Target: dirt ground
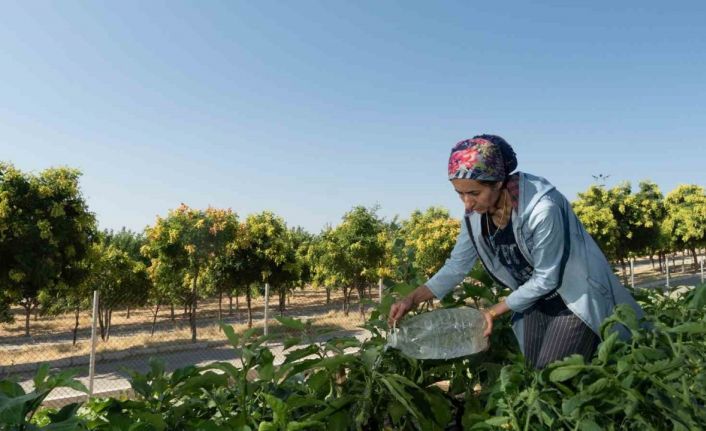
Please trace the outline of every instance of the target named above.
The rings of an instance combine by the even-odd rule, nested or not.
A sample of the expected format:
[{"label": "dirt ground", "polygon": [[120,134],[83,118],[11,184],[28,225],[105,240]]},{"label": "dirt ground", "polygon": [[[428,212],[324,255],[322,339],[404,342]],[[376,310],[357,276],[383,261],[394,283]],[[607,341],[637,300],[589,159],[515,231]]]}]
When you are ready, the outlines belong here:
[{"label": "dirt ground", "polygon": [[[38,316],[37,320],[32,317],[29,338],[24,336],[24,315],[22,309],[16,308],[15,324],[0,324],[0,366],[55,360],[90,354],[91,323],[90,310],[80,312],[77,344],[73,345],[74,314],[70,313],[57,316]],[[126,309],[114,310],[112,320],[110,338],[104,342],[99,338],[97,348],[98,353],[177,344],[191,343],[191,334],[188,319],[181,310],[175,309],[175,320],[171,321],[171,312],[169,306],[160,308],[154,336],[151,332],[154,309],[144,308],[131,309],[129,320]],[[353,329],[364,323],[359,312],[357,295],[352,296],[349,316],[345,316],[342,310],[343,303],[342,292],[332,292],[330,304],[326,304],[326,291],[311,288],[294,292],[290,297],[283,315],[310,321],[315,331],[333,331]],[[221,330],[218,315],[218,299],[201,300],[197,312],[197,331],[198,341],[225,341],[226,337]],[[237,333],[247,330],[247,311],[245,299],[240,297],[236,309],[236,299],[233,300],[233,313],[229,314],[228,298],[224,298],[222,305],[222,321],[232,326]],[[285,337],[283,329],[274,317],[279,316],[278,297],[270,297],[268,325],[270,335]],[[252,304],[253,326],[262,330],[264,319],[264,298],[254,298]],[[377,302],[377,290],[373,289],[372,300]]]}]

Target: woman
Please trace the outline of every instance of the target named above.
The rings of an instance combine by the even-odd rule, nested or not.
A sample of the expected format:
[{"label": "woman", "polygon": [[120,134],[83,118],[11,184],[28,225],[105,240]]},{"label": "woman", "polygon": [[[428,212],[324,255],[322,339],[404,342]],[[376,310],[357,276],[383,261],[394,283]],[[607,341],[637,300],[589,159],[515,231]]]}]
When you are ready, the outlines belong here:
[{"label": "woman", "polygon": [[[602,252],[575,215],[568,200],[543,178],[520,172],[512,173],[518,167],[515,153],[509,144],[499,136],[482,135],[458,143],[452,149],[448,166],[448,177],[464,205],[466,212],[456,244],[445,264],[433,277],[406,297],[393,305],[390,312],[390,323],[398,320],[419,303],[434,298],[442,298],[463,280],[478,258],[495,281],[510,288],[513,292],[502,301],[483,311],[487,322],[485,337],[491,334],[494,319],[512,310],[513,329],[522,350],[531,366],[541,369],[551,362],[576,353],[590,360],[599,342],[599,328],[604,319],[610,315],[616,303],[628,303],[642,317],[642,311],[628,291],[622,286]],[[618,328],[624,338],[630,336],[625,328]]]}]

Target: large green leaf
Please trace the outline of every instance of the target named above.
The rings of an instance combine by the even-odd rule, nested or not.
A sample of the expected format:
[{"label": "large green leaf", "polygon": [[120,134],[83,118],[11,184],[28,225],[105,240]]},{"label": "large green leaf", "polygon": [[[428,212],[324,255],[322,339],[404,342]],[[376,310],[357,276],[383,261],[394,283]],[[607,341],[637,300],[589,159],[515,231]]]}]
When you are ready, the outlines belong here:
[{"label": "large green leaf", "polygon": [[585,369],[586,369],[586,365],[570,365],[558,367],[552,370],[549,377],[551,382],[563,382],[570,379],[578,374]]},{"label": "large green leaf", "polygon": [[274,318],[284,326],[288,328],[300,331],[304,331],[306,328],[306,324],[300,320],[284,316],[277,316]]}]

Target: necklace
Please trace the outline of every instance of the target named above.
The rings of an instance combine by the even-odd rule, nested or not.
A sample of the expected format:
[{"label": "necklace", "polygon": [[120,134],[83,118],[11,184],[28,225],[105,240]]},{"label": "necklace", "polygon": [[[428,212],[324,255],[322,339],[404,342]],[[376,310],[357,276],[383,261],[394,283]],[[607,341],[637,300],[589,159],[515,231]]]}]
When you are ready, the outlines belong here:
[{"label": "necklace", "polygon": [[[497,247],[495,241],[496,236],[505,226],[501,228],[497,224],[495,232],[491,234],[490,229],[490,223],[489,218],[490,220],[491,215],[486,213],[486,224],[488,235],[488,239],[492,249],[496,251]],[[502,223],[505,217],[506,203],[506,193],[503,193],[502,214],[501,212],[500,224]]]}]

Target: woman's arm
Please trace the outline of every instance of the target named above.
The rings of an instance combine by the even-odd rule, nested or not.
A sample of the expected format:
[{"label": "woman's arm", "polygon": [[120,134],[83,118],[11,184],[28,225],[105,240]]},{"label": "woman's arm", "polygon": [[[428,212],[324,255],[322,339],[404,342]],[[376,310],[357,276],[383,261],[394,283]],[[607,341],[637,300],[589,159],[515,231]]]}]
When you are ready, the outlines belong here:
[{"label": "woman's arm", "polygon": [[531,252],[533,271],[531,278],[506,298],[507,306],[513,311],[522,312],[531,307],[538,299],[554,290],[560,285],[566,258],[568,258],[566,225],[560,204],[548,199],[537,204],[529,221],[532,234],[533,246]]},{"label": "woman's arm", "polygon": [[393,305],[390,311],[389,322],[392,323],[402,317],[415,306],[422,302],[434,298],[442,298],[461,282],[472,268],[475,263],[478,255],[475,248],[471,241],[468,231],[464,223],[462,221],[460,231],[453,249],[449,257],[442,268],[424,284],[420,286],[407,296]]}]

